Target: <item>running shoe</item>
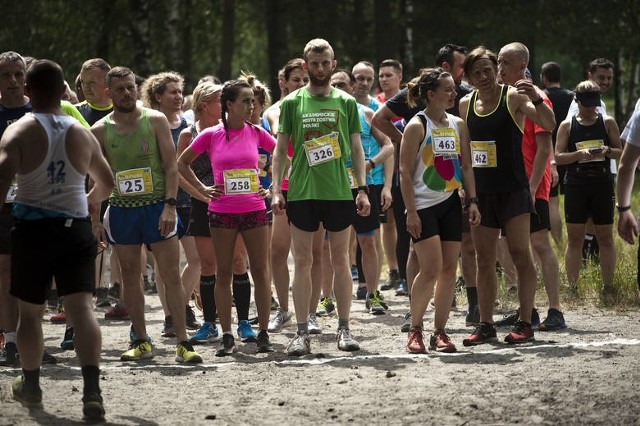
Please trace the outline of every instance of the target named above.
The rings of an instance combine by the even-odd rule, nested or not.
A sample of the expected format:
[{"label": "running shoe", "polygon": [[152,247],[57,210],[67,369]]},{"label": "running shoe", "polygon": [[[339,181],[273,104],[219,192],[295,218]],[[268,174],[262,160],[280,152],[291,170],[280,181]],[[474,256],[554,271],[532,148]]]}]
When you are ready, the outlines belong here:
[{"label": "running shoe", "polygon": [[287,349],[287,354],[290,356],[301,356],[309,354],[311,352],[310,347],[310,339],[308,334],[299,334],[297,333],[292,340],[289,345]]},{"label": "running shoe", "polygon": [[406,280],[407,279],[399,278],[397,282],[396,289],[396,296],[408,296],[409,294],[408,288]]},{"label": "running shoe", "polygon": [[110,298],[116,302],[119,301],[121,290],[121,288],[120,283],[115,282],[109,289],[108,292],[109,299]]},{"label": "running shoe", "polygon": [[255,342],[257,339],[257,335],[253,330],[249,321],[247,320],[241,320],[238,325],[237,330],[238,337],[240,338],[241,342],[245,343],[250,342]]},{"label": "running shoe", "polygon": [[109,307],[112,305],[111,304],[108,297],[108,288],[100,287],[102,288],[96,288],[96,298],[95,307],[100,308]]},{"label": "running shoe", "polygon": [[458,277],[457,277],[455,285],[457,293],[458,292],[462,292],[465,288],[466,286],[465,282],[464,277],[460,276]]},{"label": "running shoe", "polygon": [[257,353],[264,353],[273,352],[273,347],[272,347],[268,333],[266,330],[262,330],[258,333],[257,340]]},{"label": "running shoe", "polygon": [[309,334],[313,335],[322,334],[322,330],[320,325],[317,319],[316,314],[309,314],[308,319],[308,330]]},{"label": "running shoe", "polygon": [[449,337],[444,330],[436,330],[430,338],[430,350],[432,350],[447,353],[453,353],[457,351],[457,349],[451,341]]},{"label": "running shoe", "polygon": [[335,306],[333,300],[329,297],[323,297],[320,301],[317,310],[316,315],[320,316],[324,316],[329,315],[335,311]]},{"label": "running shoe", "polygon": [[63,304],[63,297],[59,298],[58,307],[58,312],[50,317],[50,322],[54,324],[61,324],[66,323],[66,315]]},{"label": "running shoe", "polygon": [[465,320],[465,323],[467,327],[471,326],[475,327],[476,326],[480,323],[480,317],[479,306],[477,305],[473,308],[474,309],[467,312]]},{"label": "running shoe", "polygon": [[62,341],[59,346],[64,350],[74,350],[74,331],[73,327],[67,327]]},{"label": "running shoe", "polygon": [[279,305],[274,296],[271,296],[271,302],[270,309],[271,311],[275,311],[278,309]]},{"label": "running shoe", "polygon": [[[132,343],[138,340],[140,340],[135,332],[133,325],[131,323],[129,336],[130,338],[130,343]],[[152,342],[152,338],[147,333],[146,340],[146,341],[150,343]]]},{"label": "running shoe", "polygon": [[19,376],[13,381],[12,386],[12,395],[15,400],[19,402],[24,406],[28,408],[42,408],[42,392],[39,387],[35,390],[27,389],[25,385],[25,380],[24,376]]},{"label": "running shoe", "polygon": [[103,400],[100,394],[93,392],[95,393],[90,393],[84,396],[82,400],[83,404],[83,419],[88,423],[99,423],[105,421],[105,410],[103,404]]},{"label": "running shoe", "polygon": [[505,338],[505,342],[512,344],[517,344],[526,343],[534,340],[534,334],[532,329],[531,324],[527,323],[523,321],[518,321],[515,325],[511,331]]},{"label": "running shoe", "polygon": [[220,340],[217,327],[215,324],[205,321],[201,326],[192,336],[189,341],[193,344],[201,344],[212,343],[216,342]]},{"label": "running shoe", "polygon": [[423,340],[423,331],[421,327],[412,327],[409,332],[408,338],[406,346],[406,351],[413,354],[422,354],[427,353]]},{"label": "running shoe", "polygon": [[[493,324],[497,327],[513,326],[518,322],[519,316],[519,309],[509,312],[503,316],[503,318]],[[533,308],[532,312],[531,321],[532,325],[540,325],[540,318],[537,309]]]},{"label": "running shoe", "polygon": [[114,306],[106,312],[104,316],[105,320],[128,320],[129,316],[128,311],[126,307],[117,302],[115,306]]},{"label": "running shoe", "polygon": [[364,287],[358,287],[356,291],[356,299],[359,300],[366,300],[367,294],[367,290],[366,286]]},{"label": "running shoe", "polygon": [[411,311],[409,311],[405,314],[403,323],[401,326],[401,332],[406,333],[410,331],[412,322],[412,316]]},{"label": "running shoe", "polygon": [[552,308],[548,310],[547,317],[539,326],[538,329],[541,331],[552,331],[556,330],[565,329],[567,326],[565,322],[564,317],[562,312],[556,309]]},{"label": "running shoe", "polygon": [[356,351],[360,350],[360,345],[352,336],[349,329],[345,328],[339,328],[336,337],[338,349],[344,351]]},{"label": "running shoe", "polygon": [[12,367],[18,365],[18,356],[17,347],[16,343],[12,342],[6,342],[4,348],[0,355],[0,365]]},{"label": "running shoe", "polygon": [[196,352],[191,343],[187,341],[181,341],[176,347],[176,354],[175,361],[181,363],[202,363],[203,359],[201,355]]},{"label": "running shoe", "polygon": [[176,335],[176,331],[171,315],[167,315],[169,316],[165,316],[165,319],[162,332],[161,335],[163,337],[175,337]]},{"label": "running shoe", "polygon": [[221,342],[217,351],[216,356],[220,357],[228,355],[232,355],[237,350],[234,339],[233,335],[229,333],[223,334]]},{"label": "running shoe", "polygon": [[356,265],[352,265],[351,268],[351,273],[352,279],[353,281],[357,281],[359,278],[358,270]]},{"label": "running shoe", "polygon": [[185,310],[186,316],[186,328],[190,330],[197,330],[200,328],[200,324],[196,319],[196,317],[193,309],[190,305],[186,305],[186,312]]},{"label": "running shoe", "polygon": [[281,307],[279,307],[274,317],[269,321],[268,328],[268,332],[279,332],[283,327],[286,323],[290,321],[292,317],[292,313],[288,311],[284,311]]},{"label": "running shoe", "polygon": [[145,340],[136,340],[129,345],[129,350],[125,351],[121,356],[121,361],[135,361],[153,358],[153,348],[151,343]]},{"label": "running shoe", "polygon": [[388,308],[385,302],[382,301],[380,297],[380,293],[378,290],[374,290],[372,293],[368,293],[365,305],[370,314],[377,315],[383,315]]},{"label": "running shoe", "polygon": [[473,346],[488,343],[492,343],[497,342],[497,337],[495,327],[491,323],[481,322],[470,336],[463,340],[463,346]]},{"label": "running shoe", "polygon": [[397,285],[397,281],[399,280],[399,276],[398,271],[393,270],[388,272],[388,278],[385,282],[380,288],[380,289],[385,291],[395,289]]},{"label": "running shoe", "polygon": [[156,282],[148,277],[144,277],[144,293],[149,294],[157,293],[156,286]]}]

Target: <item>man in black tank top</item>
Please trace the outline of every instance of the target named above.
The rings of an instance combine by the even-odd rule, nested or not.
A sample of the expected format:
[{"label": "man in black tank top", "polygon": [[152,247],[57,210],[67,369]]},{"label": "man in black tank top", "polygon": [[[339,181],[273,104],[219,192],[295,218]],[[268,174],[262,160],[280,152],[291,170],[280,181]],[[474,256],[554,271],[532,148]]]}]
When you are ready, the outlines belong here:
[{"label": "man in black tank top", "polygon": [[[496,247],[501,228],[505,228],[510,253],[518,272],[519,284],[520,318],[505,340],[509,343],[523,343],[533,340],[531,320],[536,284],[536,275],[529,248],[530,214],[533,210],[533,202],[523,161],[521,143],[525,116],[546,130],[552,131],[556,125],[552,109],[544,103],[530,81],[518,80],[513,87],[500,85],[496,83],[498,59],[495,54],[483,47],[477,47],[467,56],[464,66],[465,74],[477,90],[466,96],[460,101],[460,115],[467,122],[472,142],[472,161],[475,174],[478,199],[470,202],[477,202],[482,216],[481,225],[472,230],[478,265],[478,300],[480,308],[480,326],[462,343],[467,346],[497,341],[496,333],[493,323],[493,309],[497,288],[497,278],[495,273]],[[520,48],[527,48],[519,43]]]}]

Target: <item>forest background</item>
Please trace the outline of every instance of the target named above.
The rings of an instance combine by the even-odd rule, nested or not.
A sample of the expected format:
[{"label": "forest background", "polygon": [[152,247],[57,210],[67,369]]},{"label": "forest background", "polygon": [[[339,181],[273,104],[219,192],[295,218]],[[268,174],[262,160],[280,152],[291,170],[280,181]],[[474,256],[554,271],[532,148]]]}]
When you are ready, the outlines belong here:
[{"label": "forest background", "polygon": [[497,52],[502,45],[512,41],[521,41],[529,47],[531,54],[530,67],[537,83],[541,64],[552,59],[563,67],[563,87],[572,88],[585,77],[587,64],[596,57],[609,58],[616,66],[614,85],[606,100],[620,125],[624,125],[639,95],[640,17],[640,0],[498,0],[445,2],[429,0],[335,0],[315,1],[269,0],[2,0],[3,19],[0,29],[0,50],[14,50],[24,55],[55,60],[63,66],[71,86],[83,62],[88,58],[101,57],[111,64],[128,66],[142,77],[165,70],[178,71],[187,78],[186,94],[191,91],[200,76],[212,73],[224,81],[238,76],[241,70],[251,71],[271,87],[275,99],[279,97],[276,73],[289,59],[300,56],[307,41],[316,37],[326,38],[333,46],[340,66],[351,67],[356,61],[367,60],[375,64],[387,58],[399,59],[404,65],[405,82],[420,68],[433,65],[436,49],[449,42],[472,48],[481,44]]}]

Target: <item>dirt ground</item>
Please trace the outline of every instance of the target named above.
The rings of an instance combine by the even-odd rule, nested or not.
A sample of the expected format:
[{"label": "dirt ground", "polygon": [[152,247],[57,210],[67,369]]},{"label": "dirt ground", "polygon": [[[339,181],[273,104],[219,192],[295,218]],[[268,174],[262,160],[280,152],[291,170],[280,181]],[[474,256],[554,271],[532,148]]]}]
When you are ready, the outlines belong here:
[{"label": "dirt ground", "polygon": [[[640,425],[640,315],[636,312],[622,313],[584,307],[564,312],[569,328],[560,332],[536,332],[536,342],[521,346],[510,346],[504,343],[467,348],[460,343],[472,330],[464,325],[464,308],[452,311],[448,330],[459,351],[455,354],[408,355],[405,351],[406,335],[399,330],[408,305],[408,300],[389,291],[384,293],[390,308],[385,315],[375,317],[365,312],[363,301],[353,301],[351,329],[363,349],[353,353],[338,352],[334,339],[338,319],[334,316],[320,318],[324,334],[312,338],[312,354],[300,359],[290,359],[284,352],[295,331],[293,324],[271,337],[276,351],[271,354],[257,354],[255,344],[238,343],[239,351],[233,357],[215,358],[216,344],[197,347],[206,361],[191,367],[174,363],[175,340],[160,337],[163,315],[157,296],[146,296],[148,328],[155,344],[155,359],[140,364],[121,362],[119,358],[128,343],[128,321],[104,321],[104,309],[95,310],[103,331],[102,388],[109,425],[172,425],[393,424],[450,424],[454,425],[507,424],[608,424]],[[58,357],[58,364],[43,366],[41,382],[44,393],[44,411],[30,412],[11,399],[10,383],[20,370],[0,366],[0,425],[72,424],[81,422],[82,381],[75,353],[58,349],[65,326],[51,324],[46,317],[43,323],[47,349]],[[424,320],[428,331],[432,322],[433,312],[429,310]],[[499,339],[503,338],[508,330],[499,329]],[[545,316],[546,308],[541,306],[541,317]],[[498,310],[511,307],[505,302]]]}]

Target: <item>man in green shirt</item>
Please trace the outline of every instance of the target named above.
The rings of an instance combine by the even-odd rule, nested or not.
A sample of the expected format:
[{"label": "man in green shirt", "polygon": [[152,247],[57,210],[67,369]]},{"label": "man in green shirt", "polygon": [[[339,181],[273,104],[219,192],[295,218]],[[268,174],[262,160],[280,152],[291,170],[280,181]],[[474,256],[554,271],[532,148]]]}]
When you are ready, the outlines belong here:
[{"label": "man in green shirt", "polygon": [[[291,169],[286,209],[290,224],[295,264],[293,291],[293,298],[299,330],[288,348],[288,355],[298,356],[310,353],[310,346],[307,322],[311,292],[312,240],[322,221],[324,228],[328,231],[334,271],[334,290],[336,297],[339,320],[337,339],[339,349],[347,351],[359,350],[359,343],[352,338],[349,327],[352,284],[348,254],[349,230],[355,214],[367,216],[370,209],[366,185],[364,155],[360,139],[361,128],[355,98],[330,86],[330,78],[337,64],[332,47],[324,39],[315,39],[306,44],[303,56],[310,80],[308,85],[290,94],[282,100],[277,143],[274,153],[272,210],[276,214],[282,214],[285,208],[285,201],[280,188],[287,159],[287,144],[292,143],[294,154],[291,160]],[[358,193],[354,206],[345,160],[351,156]]]}]

